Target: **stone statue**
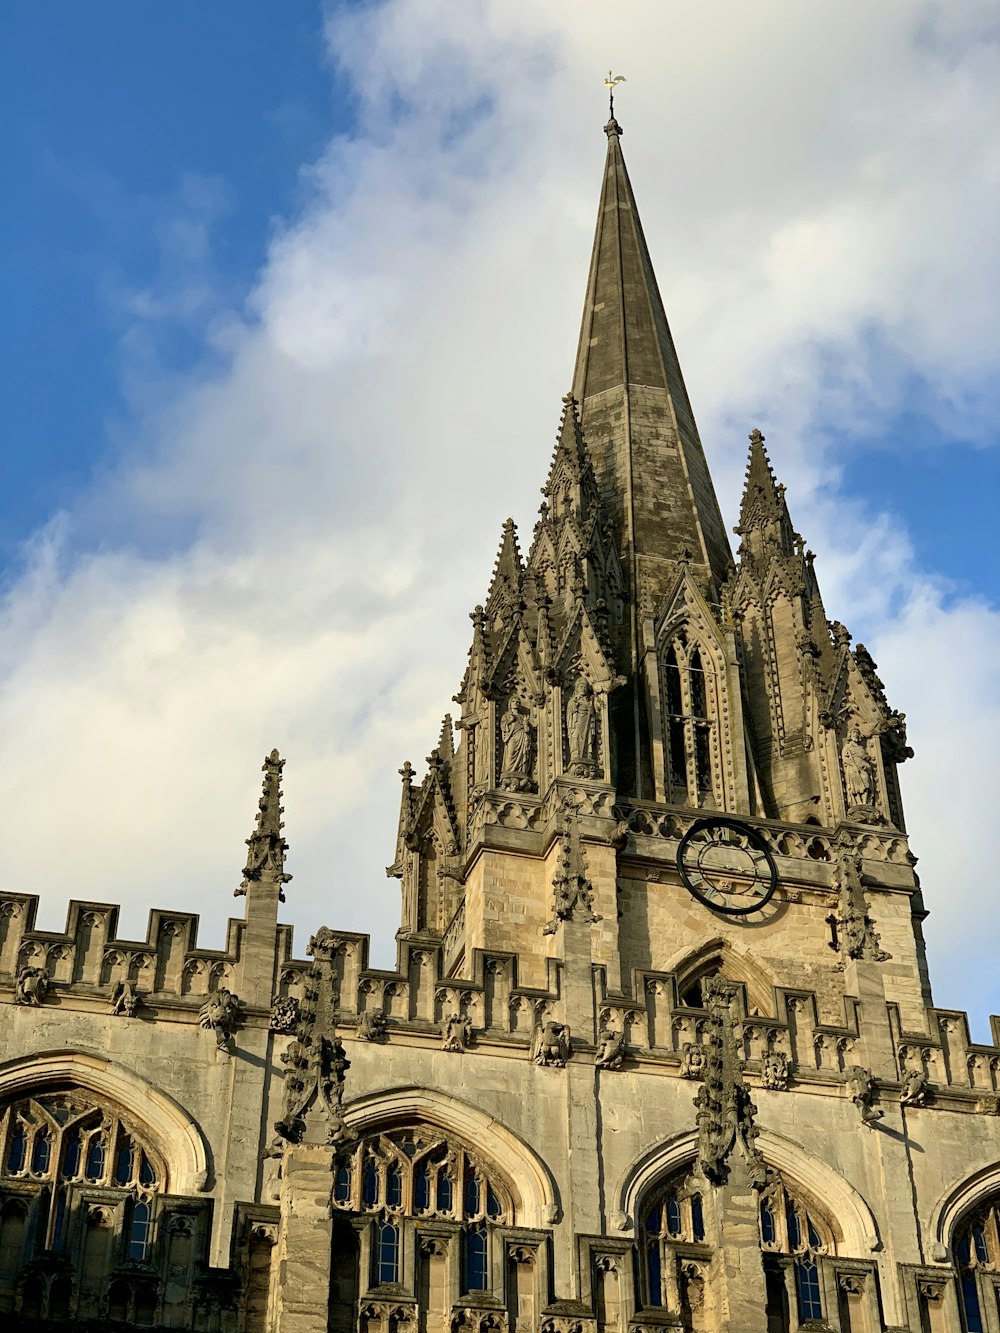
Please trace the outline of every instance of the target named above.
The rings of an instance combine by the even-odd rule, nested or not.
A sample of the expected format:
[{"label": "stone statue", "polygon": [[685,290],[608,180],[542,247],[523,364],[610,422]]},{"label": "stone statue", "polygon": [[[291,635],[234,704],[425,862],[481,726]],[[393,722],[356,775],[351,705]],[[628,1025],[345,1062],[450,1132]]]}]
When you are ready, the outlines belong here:
[{"label": "stone statue", "polygon": [[135,1016],[142,1003],[141,997],[131,980],[126,979],[117,981],[112,991],[110,1003],[110,1013],[130,1017]]},{"label": "stone statue", "polygon": [[926,1099],[928,1081],[926,1073],[919,1069],[907,1069],[903,1074],[902,1085],[899,1100],[901,1106],[920,1106],[924,1104]]},{"label": "stone statue", "polygon": [[849,729],[842,748],[842,759],[848,807],[871,807],[874,803],[875,778],[873,765],[859,727],[853,724]]},{"label": "stone statue", "polygon": [[875,1080],[868,1069],[855,1065],[847,1071],[847,1088],[852,1101],[858,1108],[861,1118],[861,1122],[869,1127],[883,1117],[884,1113],[881,1109],[876,1109],[871,1105],[876,1092]]},{"label": "stone statue", "polygon": [[570,1055],[570,1032],[566,1025],[553,1020],[543,1021],[538,1020],[536,1024],[532,1045],[532,1060],[538,1065],[543,1066],[564,1067]]},{"label": "stone statue", "polygon": [[373,1042],[379,1042],[385,1040],[388,1028],[387,1020],[383,1012],[377,1010],[372,1012],[364,1011],[359,1015],[356,1030],[356,1037],[361,1040]]},{"label": "stone statue", "polygon": [[501,786],[512,790],[525,790],[531,786],[532,758],[532,726],[528,711],[515,693],[510,699],[500,721],[500,729],[503,746],[500,780]]},{"label": "stone statue", "polygon": [[569,772],[575,776],[592,776],[595,771],[596,710],[592,688],[584,676],[580,674],[576,678],[573,689],[566,706],[566,727],[569,751]]},{"label": "stone statue", "polygon": [[16,980],[14,1003],[34,1007],[41,1007],[48,989],[48,976],[45,968],[31,965],[25,965],[18,972]]},{"label": "stone statue", "polygon": [[771,1051],[764,1055],[761,1064],[761,1082],[763,1087],[772,1090],[786,1090],[788,1080],[788,1059],[784,1052],[775,1052]]},{"label": "stone statue", "polygon": [[234,1034],[242,1017],[242,1006],[238,996],[233,994],[229,989],[223,987],[210,994],[200,1012],[200,1027],[214,1030],[218,1050],[228,1050]]},{"label": "stone statue", "polygon": [[681,1076],[688,1079],[699,1080],[704,1077],[706,1060],[705,1053],[700,1045],[692,1042],[685,1042],[682,1049],[682,1061]]},{"label": "stone statue", "polygon": [[603,1025],[598,1033],[597,1048],[595,1059],[595,1066],[602,1069],[613,1070],[620,1069],[625,1053],[625,1031],[615,1032]]},{"label": "stone statue", "polygon": [[442,1050],[461,1053],[465,1051],[472,1035],[472,1027],[467,1017],[457,1014],[452,1014],[444,1018],[441,1026],[442,1044]]}]

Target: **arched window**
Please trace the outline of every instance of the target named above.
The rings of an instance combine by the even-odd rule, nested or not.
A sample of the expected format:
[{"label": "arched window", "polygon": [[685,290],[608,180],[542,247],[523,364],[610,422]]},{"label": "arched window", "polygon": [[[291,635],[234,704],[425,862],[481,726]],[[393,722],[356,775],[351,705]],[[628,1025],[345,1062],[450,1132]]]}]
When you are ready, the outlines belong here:
[{"label": "arched window", "polygon": [[372,1215],[371,1245],[373,1282],[381,1283],[399,1281],[388,1273],[401,1271],[403,1248],[417,1243],[412,1219],[438,1218],[459,1225],[456,1243],[463,1292],[483,1292],[491,1290],[493,1273],[501,1258],[493,1233],[496,1224],[510,1225],[514,1217],[509,1187],[473,1153],[436,1133],[416,1129],[373,1135],[340,1156],[336,1163],[331,1201],[335,1211]]},{"label": "arched window", "polygon": [[[646,1304],[656,1307],[669,1306],[670,1292],[679,1290],[677,1285],[678,1265],[687,1245],[700,1244],[707,1239],[700,1182],[691,1172],[673,1179],[656,1195],[643,1213],[642,1242],[645,1252]],[[665,1281],[669,1273],[671,1280]]]},{"label": "arched window", "polygon": [[957,1269],[961,1305],[966,1333],[981,1333],[987,1327],[983,1311],[994,1304],[1000,1307],[1000,1199],[994,1199],[984,1206],[980,1205],[973,1214],[966,1216],[956,1229],[952,1246]]},{"label": "arched window", "polygon": [[120,1232],[120,1257],[141,1264],[150,1260],[154,1201],[164,1177],[163,1166],[151,1146],[145,1146],[136,1130],[108,1107],[82,1093],[75,1091],[42,1094],[0,1108],[0,1182],[14,1180],[33,1220],[27,1234],[34,1253],[22,1254],[23,1262],[44,1251],[59,1252],[68,1244],[76,1208],[84,1206],[81,1185],[112,1193],[107,1205],[115,1208]]},{"label": "arched window", "polygon": [[716,805],[721,798],[717,775],[714,770],[713,754],[717,749],[718,690],[715,675],[702,648],[682,630],[667,647],[664,655],[662,676],[665,719],[666,775],[669,800],[675,803],[703,807]]}]

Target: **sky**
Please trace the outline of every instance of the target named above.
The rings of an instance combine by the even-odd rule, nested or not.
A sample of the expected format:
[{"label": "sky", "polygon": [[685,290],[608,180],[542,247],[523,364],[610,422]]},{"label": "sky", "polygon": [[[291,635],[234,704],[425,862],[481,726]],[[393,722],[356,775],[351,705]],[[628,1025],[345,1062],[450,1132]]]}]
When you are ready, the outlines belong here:
[{"label": "sky", "polygon": [[510,513],[529,535],[574,357],[604,154],[605,70],[626,74],[616,105],[636,197],[725,515],[735,523],[749,429],[761,427],[796,524],[813,550],[827,610],[870,648],[917,755],[901,772],[910,838],[931,916],[925,924],[936,1003],[970,1010],[977,1039],[1000,1004],[995,851],[1000,695],[998,364],[1000,18],[982,0],[848,0],[838,6],[666,0],[397,0],[349,4],[258,0],[39,6],[16,0],[0,12],[0,122],[4,127],[2,387],[5,481],[0,491],[0,832],[4,888],[41,894],[40,925],[61,929],[69,897],[121,903],[123,933],[142,936],[150,906],[201,912],[201,943],[220,948],[256,806],[262,757],[274,745],[285,755],[288,905],[300,948],[318,923],[372,932],[375,961],[390,964],[399,886],[383,874],[393,855],[401,761],[423,765],[465,666],[471,608],[484,596],[503,519]]}]

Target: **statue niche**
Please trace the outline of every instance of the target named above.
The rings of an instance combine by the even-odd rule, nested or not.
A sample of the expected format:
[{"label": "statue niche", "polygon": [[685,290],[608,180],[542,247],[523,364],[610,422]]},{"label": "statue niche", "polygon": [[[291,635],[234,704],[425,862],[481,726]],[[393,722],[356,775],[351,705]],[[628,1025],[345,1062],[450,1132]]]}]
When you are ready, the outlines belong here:
[{"label": "statue niche", "polygon": [[499,783],[501,788],[512,791],[534,791],[535,731],[531,711],[516,692],[511,693],[500,719],[501,759]]}]

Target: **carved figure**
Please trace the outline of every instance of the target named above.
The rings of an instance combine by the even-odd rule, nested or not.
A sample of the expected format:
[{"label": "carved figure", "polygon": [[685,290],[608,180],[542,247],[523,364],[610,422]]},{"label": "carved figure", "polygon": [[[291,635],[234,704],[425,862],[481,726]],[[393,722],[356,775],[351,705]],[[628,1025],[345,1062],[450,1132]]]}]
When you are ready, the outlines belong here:
[{"label": "carved figure", "polygon": [[849,851],[841,857],[837,882],[840,892],[840,914],[827,918],[837,928],[837,943],[830,946],[839,947],[842,957],[838,967],[842,970],[847,959],[867,959],[878,962],[888,961],[892,955],[880,948],[880,937],[868,912],[868,905],[864,890],[861,861],[857,855]]},{"label": "carved figure", "polygon": [[465,1051],[472,1036],[472,1026],[468,1018],[458,1014],[453,1014],[444,1018],[441,1028],[443,1050],[460,1053]]},{"label": "carved figure", "polygon": [[533,1038],[531,1057],[534,1063],[541,1066],[564,1067],[570,1056],[570,1031],[566,1025],[553,1020],[537,1021]]},{"label": "carved figure", "polygon": [[595,1058],[595,1065],[599,1068],[610,1070],[620,1070],[626,1049],[625,1036],[624,1031],[616,1032],[611,1030],[606,1026],[602,1026],[598,1034],[597,1051]]},{"label": "carved figure", "polygon": [[364,1011],[359,1015],[356,1030],[356,1037],[361,1040],[376,1042],[384,1041],[387,1035],[388,1023],[383,1011]]},{"label": "carved figure", "polygon": [[513,790],[524,790],[532,786],[532,735],[533,729],[528,711],[515,693],[510,699],[500,721],[500,729],[503,747],[500,781],[501,786]]},{"label": "carved figure", "polygon": [[135,1016],[142,1003],[141,997],[130,979],[117,981],[112,991],[110,1003],[110,1013],[130,1017]]},{"label": "carved figure", "polygon": [[904,1071],[899,1101],[901,1106],[921,1106],[925,1103],[928,1087],[928,1079],[924,1070],[914,1069]]},{"label": "carved figure", "polygon": [[16,979],[14,1003],[34,1007],[41,1007],[48,989],[48,976],[45,968],[32,965],[26,965],[19,970]]},{"label": "carved figure", "polygon": [[761,1064],[761,1081],[763,1087],[773,1090],[786,1090],[788,1080],[788,1059],[784,1052],[771,1051],[764,1055]]},{"label": "carved figure", "polygon": [[568,803],[564,808],[563,824],[561,832],[559,865],[553,879],[555,917],[543,928],[543,934],[552,934],[557,930],[559,921],[571,919],[577,906],[580,910],[583,921],[595,922],[601,919],[593,912],[593,887],[586,873],[586,863],[579,835],[579,823],[576,809]]},{"label": "carved figure", "polygon": [[569,753],[569,772],[576,776],[590,777],[595,773],[596,709],[592,688],[584,676],[580,673],[576,678],[572,692],[566,706],[566,725]]},{"label": "carved figure", "polygon": [[277,996],[272,1000],[272,1005],[269,1026],[271,1031],[288,1035],[294,1031],[301,1015],[299,1000],[293,996]]},{"label": "carved figure", "polygon": [[861,1118],[861,1122],[869,1127],[883,1117],[884,1113],[881,1109],[875,1109],[872,1104],[876,1091],[875,1081],[870,1071],[864,1067],[854,1066],[847,1071],[847,1089],[852,1101],[858,1108]]},{"label": "carved figure", "polygon": [[214,1030],[217,1046],[220,1050],[228,1050],[233,1037],[242,1017],[242,1007],[239,997],[231,992],[228,988],[222,987],[210,994],[200,1012],[200,1027]]},{"label": "carved figure", "polygon": [[874,803],[875,776],[874,767],[858,726],[853,724],[849,729],[841,751],[848,806],[871,807]]},{"label": "carved figure", "polygon": [[705,1053],[700,1045],[689,1041],[684,1043],[682,1050],[682,1059],[681,1076],[688,1079],[700,1080],[704,1077],[706,1062]]},{"label": "carved figure", "polygon": [[742,1159],[748,1184],[756,1191],[765,1188],[769,1181],[768,1170],[756,1143],[759,1133],[756,1123],[756,1109],[744,1080],[742,1059],[735,1040],[732,1007],[735,997],[735,987],[719,978],[711,977],[706,986],[706,999],[710,1014],[705,1051],[705,1080],[694,1101],[699,1144],[699,1163],[707,1178],[717,1184],[724,1183],[729,1174],[729,1159],[735,1148]]}]

